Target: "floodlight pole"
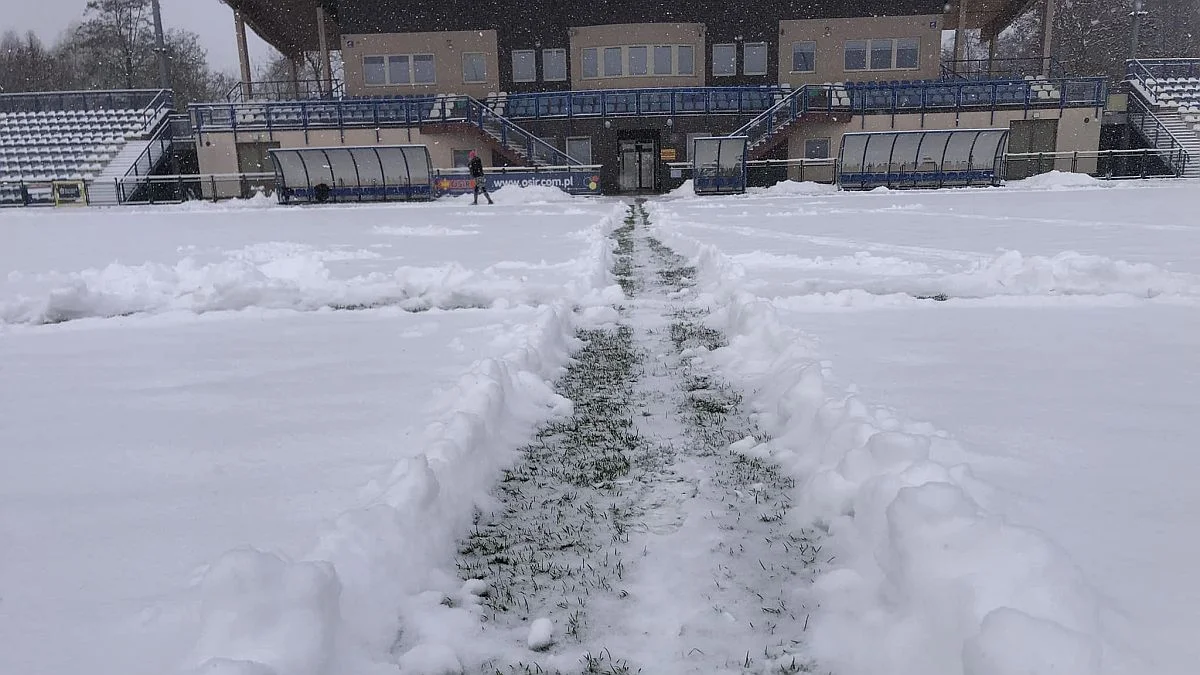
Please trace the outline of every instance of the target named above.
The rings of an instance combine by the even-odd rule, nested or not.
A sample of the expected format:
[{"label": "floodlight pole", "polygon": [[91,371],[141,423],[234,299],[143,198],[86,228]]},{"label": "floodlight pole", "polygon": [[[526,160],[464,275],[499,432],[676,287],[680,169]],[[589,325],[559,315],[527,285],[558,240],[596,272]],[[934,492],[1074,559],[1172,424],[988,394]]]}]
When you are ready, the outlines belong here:
[{"label": "floodlight pole", "polygon": [[168,55],[165,40],[159,0],[151,0],[156,44],[155,51],[157,56],[159,75],[159,88],[164,89],[169,89],[171,85],[168,61]]},{"label": "floodlight pole", "polygon": [[1144,5],[1143,0],[1134,0],[1133,5],[1134,9],[1131,13],[1132,21],[1132,32],[1130,58],[1136,60],[1140,49],[1140,27],[1142,17],[1149,13],[1143,10]]}]

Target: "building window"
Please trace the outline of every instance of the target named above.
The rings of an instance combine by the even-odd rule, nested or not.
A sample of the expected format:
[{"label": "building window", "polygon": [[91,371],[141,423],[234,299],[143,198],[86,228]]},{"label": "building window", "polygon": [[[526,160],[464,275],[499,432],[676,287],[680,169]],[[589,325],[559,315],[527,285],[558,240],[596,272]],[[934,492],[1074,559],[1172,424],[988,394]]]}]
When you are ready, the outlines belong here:
[{"label": "building window", "polygon": [[826,159],[830,157],[831,138],[828,138],[805,139],[804,159]]},{"label": "building window", "polygon": [[454,168],[465,168],[469,166],[471,149],[464,150],[454,149],[452,152],[452,163]]},{"label": "building window", "polygon": [[[667,76],[694,76],[693,46],[689,45],[632,45],[612,47],[586,48],[582,50],[583,74],[584,79],[628,77]],[[604,63],[597,63],[601,50]]]},{"label": "building window", "polygon": [[893,68],[894,41],[889,39],[879,39],[875,40],[871,40],[870,61],[872,70],[889,70]]},{"label": "building window", "polygon": [[896,69],[919,69],[920,40],[910,38],[897,40],[896,55]]},{"label": "building window", "polygon": [[542,54],[543,56],[543,79],[546,81],[563,81],[567,80],[567,53],[565,49],[544,49]]},{"label": "building window", "polygon": [[623,73],[623,49],[620,47],[606,47],[604,50],[604,66],[603,71],[605,77],[620,77]]},{"label": "building window", "polygon": [[732,76],[736,75],[737,69],[737,52],[735,44],[716,44],[713,48],[713,55],[712,72],[713,76]]},{"label": "building window", "polygon": [[677,47],[677,67],[676,74],[682,76],[694,76],[695,72],[694,63],[694,48],[689,45],[681,45]]},{"label": "building window", "polygon": [[867,70],[867,57],[868,41],[862,40],[850,40],[845,43],[845,71]]},{"label": "building window", "polygon": [[463,83],[483,83],[487,81],[486,72],[486,58],[484,53],[464,53],[462,58],[463,62]]},{"label": "building window", "polygon": [[368,56],[363,58],[364,66],[364,76],[365,84],[369,86],[379,86],[387,84],[387,78],[385,64],[385,58],[381,56]]},{"label": "building window", "polygon": [[587,48],[582,50],[582,73],[584,78],[596,78],[599,76],[598,69],[598,54],[596,48]]},{"label": "building window", "polygon": [[757,43],[745,43],[743,47],[743,73],[746,75],[763,75],[767,74],[767,44],[761,42]]},{"label": "building window", "polygon": [[648,48],[644,46],[633,46],[628,48],[628,71],[630,76],[644,76],[648,74]]},{"label": "building window", "polygon": [[850,71],[871,70],[875,71],[896,70],[911,70],[919,68],[920,52],[920,40],[911,38],[905,39],[894,39],[886,38],[869,40],[850,40],[845,43],[845,70]]},{"label": "building window", "polygon": [[512,53],[512,58],[513,78],[514,82],[535,82],[537,79],[536,62],[536,53],[532,50],[514,50]]},{"label": "building window", "polygon": [[435,83],[434,55],[430,54],[403,54],[405,55],[365,56],[363,60],[364,68],[364,83],[369,86],[390,86]]},{"label": "building window", "polygon": [[590,137],[572,137],[566,139],[566,154],[573,159],[583,164],[591,164],[592,160],[592,145]]},{"label": "building window", "polygon": [[815,72],[815,65],[816,43],[812,41],[806,41],[793,43],[792,48],[792,61],[791,72],[804,73],[808,73]]}]

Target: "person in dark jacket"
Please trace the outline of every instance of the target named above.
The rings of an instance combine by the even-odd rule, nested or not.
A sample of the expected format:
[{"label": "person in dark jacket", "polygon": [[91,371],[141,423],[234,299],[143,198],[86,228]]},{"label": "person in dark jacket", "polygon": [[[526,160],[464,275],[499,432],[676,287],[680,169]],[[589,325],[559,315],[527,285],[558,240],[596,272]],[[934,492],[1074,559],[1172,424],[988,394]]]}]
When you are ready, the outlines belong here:
[{"label": "person in dark jacket", "polygon": [[481,190],[490,205],[494,203],[488,192],[483,168],[482,161],[473,149],[470,153],[469,169],[473,184],[474,190],[474,204],[478,204],[478,198]]}]

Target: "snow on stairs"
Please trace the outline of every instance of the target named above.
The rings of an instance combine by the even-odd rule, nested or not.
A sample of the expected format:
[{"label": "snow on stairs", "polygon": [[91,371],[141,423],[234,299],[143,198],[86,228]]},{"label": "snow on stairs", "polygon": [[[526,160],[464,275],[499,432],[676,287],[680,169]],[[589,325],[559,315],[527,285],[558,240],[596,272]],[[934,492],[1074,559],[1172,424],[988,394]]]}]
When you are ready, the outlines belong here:
[{"label": "snow on stairs", "polygon": [[1160,110],[1156,113],[1165,128],[1170,132],[1189,155],[1188,163],[1182,176],[1189,178],[1200,178],[1200,132],[1195,131],[1193,125],[1187,123],[1179,112],[1175,111]]},{"label": "snow on stairs", "polygon": [[89,204],[103,206],[116,205],[120,203],[117,191],[117,181],[125,176],[145,151],[152,141],[145,140],[129,140],[95,179],[89,187]]}]

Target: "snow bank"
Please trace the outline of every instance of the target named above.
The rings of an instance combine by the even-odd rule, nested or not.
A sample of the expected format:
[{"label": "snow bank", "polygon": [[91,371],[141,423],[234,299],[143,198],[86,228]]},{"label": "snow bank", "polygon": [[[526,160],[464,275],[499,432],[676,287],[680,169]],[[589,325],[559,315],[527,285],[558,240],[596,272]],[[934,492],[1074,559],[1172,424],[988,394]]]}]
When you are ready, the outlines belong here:
[{"label": "snow bank", "polygon": [[1070,172],[1064,172],[1055,170],[1025,179],[1007,182],[1005,187],[1024,190],[1047,190],[1094,189],[1112,187],[1111,183],[1099,180],[1087,174]]},{"label": "snow bank", "polygon": [[[478,619],[471,609],[487,586],[460,582],[453,563],[459,536],[469,528],[476,508],[490,505],[489,492],[501,470],[516,460],[517,450],[546,419],[570,413],[570,402],[554,392],[553,385],[576,345],[573,300],[561,300],[538,309],[535,322],[495,338],[504,348],[500,358],[479,360],[451,389],[438,393],[429,409],[430,423],[413,443],[423,451],[397,453],[410,457],[399,463],[385,480],[365,487],[362,507],[343,514],[307,556],[297,561],[262,551],[233,550],[208,568],[201,585],[200,635],[184,666],[192,673],[246,675],[332,675],[336,673],[395,673],[438,675],[462,672],[458,650],[465,648],[464,636],[478,629]],[[591,293],[619,293],[619,287],[607,288],[611,245],[606,235],[613,222],[610,216],[594,228],[588,261],[580,261]]]},{"label": "snow bank", "polygon": [[693,199],[697,197],[694,187],[694,180],[688,178],[678,187],[670,191],[661,198],[674,200],[679,199]]},{"label": "snow bank", "polygon": [[792,196],[825,195],[835,193],[839,190],[836,185],[825,184],[806,181],[805,182],[785,180],[764,189],[754,191],[755,193],[773,197]]},{"label": "snow bank", "polygon": [[603,290],[607,284],[608,239],[603,233],[615,214],[598,227],[585,231],[586,254],[566,265],[576,273],[566,284],[548,280],[540,283],[507,272],[499,265],[476,271],[454,263],[435,267],[400,267],[389,273],[378,272],[346,278],[337,278],[326,262],[379,257],[371,251],[319,251],[275,242],[228,253],[225,261],[202,264],[189,257],[173,265],[151,262],[140,265],[111,264],[106,267],[65,274],[52,272],[21,281],[32,282],[37,294],[0,300],[0,324],[47,324],[94,317],[112,317],[143,313],[236,311],[251,308],[309,311],[327,308],[394,306],[413,310],[548,304],[564,299],[587,303],[590,294]]},{"label": "snow bank", "polygon": [[821,555],[822,572],[814,586],[794,588],[795,599],[812,613],[809,647],[823,670],[851,675],[926,673],[933,675],[1023,675],[1030,672],[1097,673],[1101,657],[1098,598],[1065,554],[1036,532],[1011,526],[984,511],[971,496],[972,476],[967,468],[938,462],[939,451],[952,442],[927,425],[908,422],[892,410],[871,406],[854,394],[835,390],[825,366],[814,358],[808,339],[781,324],[772,305],[744,291],[747,276],[740,266],[713,247],[682,236],[660,223],[669,215],[651,203],[652,216],[662,240],[695,258],[704,292],[699,301],[714,305],[713,324],[727,332],[730,344],[711,355],[746,392],[758,424],[773,440],[741,451],[754,456],[770,456],[796,478],[797,526],[818,528],[829,534]]}]

